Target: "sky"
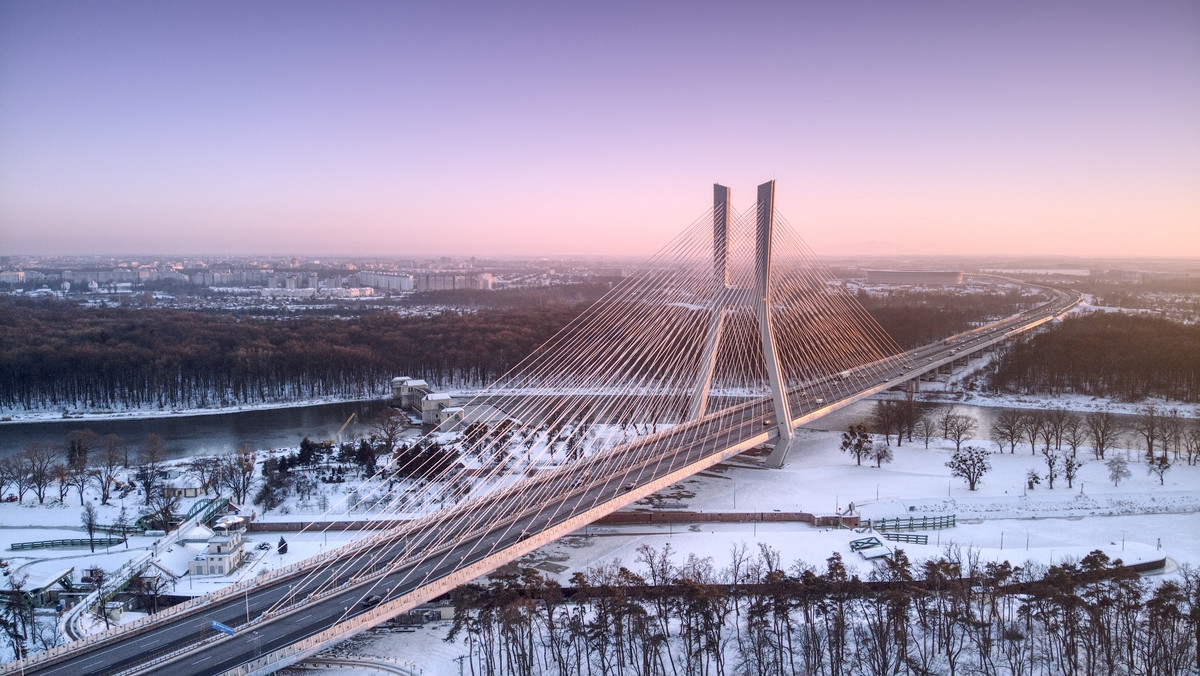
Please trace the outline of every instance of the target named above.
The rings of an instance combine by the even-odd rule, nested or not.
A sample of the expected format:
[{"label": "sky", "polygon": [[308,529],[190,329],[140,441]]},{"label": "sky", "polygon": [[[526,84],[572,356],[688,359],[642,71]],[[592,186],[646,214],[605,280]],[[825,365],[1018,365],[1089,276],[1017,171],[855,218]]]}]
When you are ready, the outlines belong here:
[{"label": "sky", "polygon": [[1190,0],[1131,2],[544,2],[84,2],[0,0],[0,254],[222,253],[340,255],[652,254],[711,207],[713,182],[729,185],[737,208],[749,208],[757,183],[775,179],[777,208],[818,254],[1020,254],[1200,257],[1200,3]]}]

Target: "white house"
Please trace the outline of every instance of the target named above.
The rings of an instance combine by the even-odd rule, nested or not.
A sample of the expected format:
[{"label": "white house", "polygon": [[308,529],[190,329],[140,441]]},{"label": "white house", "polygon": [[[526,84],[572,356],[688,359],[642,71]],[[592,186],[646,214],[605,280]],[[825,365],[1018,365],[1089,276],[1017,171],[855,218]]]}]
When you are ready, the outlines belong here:
[{"label": "white house", "polygon": [[443,409],[450,407],[452,402],[450,395],[442,393],[436,393],[427,395],[420,400],[420,407],[423,424],[437,424],[439,421],[439,415]]},{"label": "white house", "polygon": [[232,531],[225,534],[214,535],[208,542],[208,548],[206,552],[195,557],[189,562],[189,574],[198,575],[227,575],[239,566],[245,557],[243,531]]},{"label": "white house", "polygon": [[191,498],[198,497],[203,493],[200,480],[189,474],[181,473],[167,479],[163,483],[163,492],[166,497],[172,497],[176,496],[184,498]]}]

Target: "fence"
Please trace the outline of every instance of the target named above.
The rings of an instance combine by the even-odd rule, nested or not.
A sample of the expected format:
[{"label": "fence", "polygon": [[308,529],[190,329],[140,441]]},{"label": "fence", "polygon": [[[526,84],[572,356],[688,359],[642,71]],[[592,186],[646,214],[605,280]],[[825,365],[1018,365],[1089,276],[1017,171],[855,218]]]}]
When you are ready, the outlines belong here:
[{"label": "fence", "polygon": [[932,530],[956,527],[956,515],[932,517],[928,516],[887,519],[869,519],[858,523],[863,527],[869,527],[880,532],[891,531]]},{"label": "fence", "polygon": [[884,538],[890,541],[903,543],[924,545],[928,544],[928,535],[922,534],[885,532],[882,534]]},{"label": "fence", "polygon": [[11,543],[10,550],[27,550],[53,548],[109,546],[121,544],[126,540],[119,538],[108,537],[110,538],[85,539],[61,539]]}]

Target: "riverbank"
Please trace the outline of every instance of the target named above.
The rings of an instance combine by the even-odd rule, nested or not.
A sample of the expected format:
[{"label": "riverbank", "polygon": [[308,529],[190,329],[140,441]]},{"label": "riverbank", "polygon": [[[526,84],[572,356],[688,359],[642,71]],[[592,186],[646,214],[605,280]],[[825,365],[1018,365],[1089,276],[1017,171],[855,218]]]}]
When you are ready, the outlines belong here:
[{"label": "riverbank", "polygon": [[8,425],[28,423],[81,422],[96,420],[143,420],[229,414],[243,412],[276,410],[334,404],[350,404],[385,400],[388,395],[381,392],[378,396],[366,397],[326,397],[284,402],[267,402],[227,407],[211,407],[176,409],[146,409],[83,411],[38,411],[20,412],[0,411],[0,425]]},{"label": "riverbank", "polygon": [[[943,405],[960,405],[985,408],[1043,410],[1061,409],[1077,413],[1106,412],[1121,415],[1141,415],[1148,406],[1154,406],[1160,415],[1171,410],[1176,410],[1182,418],[1200,418],[1200,404],[1155,398],[1149,398],[1134,403],[1087,395],[1063,394],[1059,395],[1043,394],[995,394],[975,392],[932,391],[919,393],[915,398],[920,402]],[[903,399],[906,394],[899,392],[887,392],[874,395],[869,399]]]}]

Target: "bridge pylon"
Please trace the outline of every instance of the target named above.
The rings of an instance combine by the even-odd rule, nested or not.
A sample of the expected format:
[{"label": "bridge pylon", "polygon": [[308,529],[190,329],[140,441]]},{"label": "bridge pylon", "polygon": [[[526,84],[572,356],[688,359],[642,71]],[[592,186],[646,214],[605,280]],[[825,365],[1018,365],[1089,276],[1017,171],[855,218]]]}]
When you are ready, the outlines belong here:
[{"label": "bridge pylon", "polygon": [[775,448],[767,460],[768,466],[781,467],[789,452],[794,436],[791,423],[792,419],[772,325],[771,270],[772,238],[774,219],[774,180],[758,185],[755,239],[755,269],[754,286],[750,289],[731,287],[728,266],[728,225],[730,188],[714,183],[713,234],[714,291],[711,303],[711,314],[699,372],[689,404],[688,420],[697,419],[705,414],[713,375],[715,371],[726,314],[737,306],[753,310],[756,316],[778,434]]}]

